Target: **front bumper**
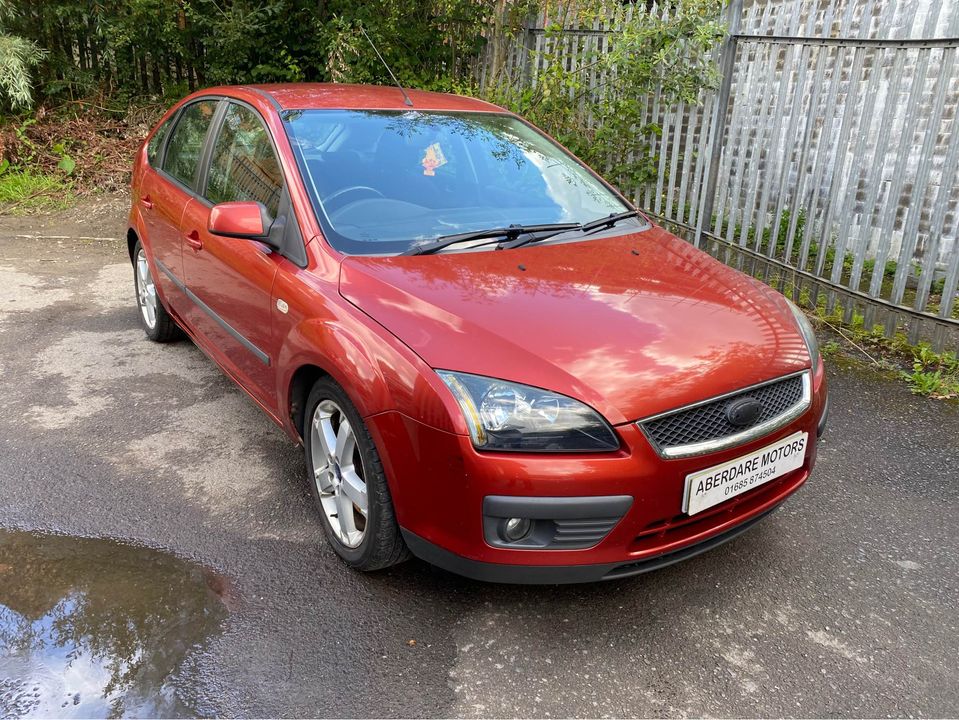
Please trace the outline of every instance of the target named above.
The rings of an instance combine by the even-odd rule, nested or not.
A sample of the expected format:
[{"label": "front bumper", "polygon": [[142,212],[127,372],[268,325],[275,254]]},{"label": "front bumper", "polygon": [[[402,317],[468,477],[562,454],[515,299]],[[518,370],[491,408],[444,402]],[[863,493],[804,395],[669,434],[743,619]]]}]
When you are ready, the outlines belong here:
[{"label": "front bumper", "polygon": [[[463,575],[489,581],[527,583],[569,583],[623,577],[653,570],[696,555],[735,537],[775,509],[807,480],[816,461],[816,439],[825,410],[825,381],[821,371],[814,381],[812,406],[803,415],[769,435],[718,453],[693,458],[665,459],[659,456],[635,424],[616,426],[623,446],[615,453],[547,456],[515,453],[477,453],[468,437],[443,432],[399,413],[387,412],[366,419],[383,460],[399,523],[411,551],[422,559]],[[809,433],[810,446],[802,467],[691,517],[681,511],[686,475],[739,457],[798,431]],[[511,514],[511,503],[532,504],[546,505],[543,515],[556,532],[531,535],[532,542],[519,545],[497,542],[496,525]],[[593,542],[563,546],[551,541],[563,534],[555,508],[584,500],[603,503],[619,499],[619,507],[566,515],[581,527],[563,537],[583,538],[594,532]],[[529,507],[517,517],[537,517]],[[559,500],[549,510],[550,498]]]},{"label": "front bumper", "polygon": [[744,533],[777,509],[777,505],[726,531],[684,548],[636,562],[575,565],[511,565],[476,561],[451,553],[405,529],[401,531],[410,551],[419,558],[446,570],[472,579],[488,582],[518,584],[567,584],[626,578],[659,569],[693,557],[725,543]]}]

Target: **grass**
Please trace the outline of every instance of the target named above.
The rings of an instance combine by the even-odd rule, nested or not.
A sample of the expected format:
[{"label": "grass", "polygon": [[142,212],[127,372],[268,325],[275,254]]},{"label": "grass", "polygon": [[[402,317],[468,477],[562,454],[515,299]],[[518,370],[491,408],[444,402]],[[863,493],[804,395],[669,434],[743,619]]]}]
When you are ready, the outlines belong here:
[{"label": "grass", "polygon": [[42,211],[59,210],[70,206],[74,198],[72,182],[62,176],[40,173],[29,170],[11,170],[0,175],[0,215],[19,215]]}]

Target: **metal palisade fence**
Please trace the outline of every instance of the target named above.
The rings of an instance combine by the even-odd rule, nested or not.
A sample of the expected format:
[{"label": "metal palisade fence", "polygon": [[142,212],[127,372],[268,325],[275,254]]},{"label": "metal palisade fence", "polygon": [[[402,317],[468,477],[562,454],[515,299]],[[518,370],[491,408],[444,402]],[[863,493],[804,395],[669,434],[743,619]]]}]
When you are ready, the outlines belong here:
[{"label": "metal palisade fence", "polygon": [[[938,349],[956,347],[959,336],[959,183],[956,176],[959,165],[959,3],[934,0],[732,0],[728,7],[730,35],[718,53],[723,78],[717,91],[703,92],[698,105],[661,106],[656,97],[646,99],[647,118],[663,128],[654,148],[658,164],[657,181],[631,191],[639,205],[699,247],[809,303],[819,303],[890,337],[904,327],[911,341],[928,340]],[[540,15],[511,44],[506,64],[534,83],[547,19]],[[565,41],[571,67],[584,48],[602,48],[624,12],[670,12],[653,4],[637,10],[633,5],[588,28],[572,25]]]}]

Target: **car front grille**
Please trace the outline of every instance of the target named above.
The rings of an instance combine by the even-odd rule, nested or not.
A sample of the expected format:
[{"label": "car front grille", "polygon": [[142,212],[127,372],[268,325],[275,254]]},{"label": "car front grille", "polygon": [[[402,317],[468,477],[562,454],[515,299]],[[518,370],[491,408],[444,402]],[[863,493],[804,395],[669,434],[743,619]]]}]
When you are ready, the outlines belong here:
[{"label": "car front grille", "polygon": [[[660,454],[666,457],[683,457],[711,452],[745,442],[782,426],[802,413],[810,404],[810,379],[807,371],[742,390],[686,408],[673,411],[639,422],[640,427]],[[727,417],[727,407],[732,401],[751,397],[759,402],[761,410],[757,418],[746,427],[733,425]]]}]

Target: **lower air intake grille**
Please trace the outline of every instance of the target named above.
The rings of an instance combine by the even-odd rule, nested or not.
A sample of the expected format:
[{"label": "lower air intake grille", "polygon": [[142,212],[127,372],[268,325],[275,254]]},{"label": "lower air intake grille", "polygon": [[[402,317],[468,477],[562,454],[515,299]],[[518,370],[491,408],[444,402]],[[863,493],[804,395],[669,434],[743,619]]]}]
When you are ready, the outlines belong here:
[{"label": "lower air intake grille", "polygon": [[601,541],[619,521],[620,517],[610,518],[582,519],[570,519],[554,520],[555,529],[552,541],[549,545],[550,548],[561,549],[576,549],[592,547]]}]

